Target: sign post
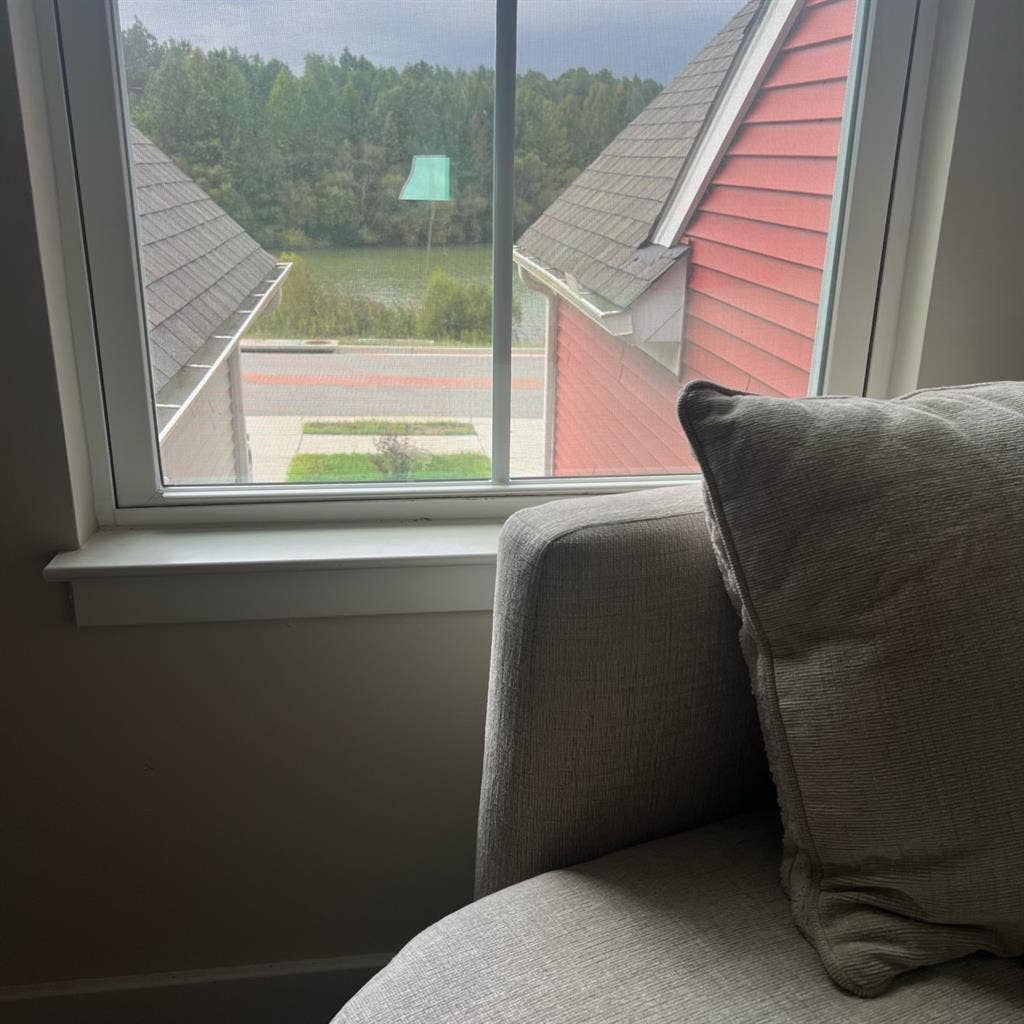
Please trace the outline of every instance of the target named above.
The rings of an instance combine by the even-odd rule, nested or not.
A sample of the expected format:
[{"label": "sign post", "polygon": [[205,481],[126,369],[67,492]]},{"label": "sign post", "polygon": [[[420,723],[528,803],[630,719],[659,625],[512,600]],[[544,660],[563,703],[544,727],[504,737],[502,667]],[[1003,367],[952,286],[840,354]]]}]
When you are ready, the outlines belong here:
[{"label": "sign post", "polygon": [[399,200],[426,201],[430,203],[427,246],[427,266],[429,270],[433,226],[436,210],[435,204],[439,201],[446,202],[451,200],[450,187],[450,158],[443,155],[415,155],[413,159],[412,167],[399,195]]}]

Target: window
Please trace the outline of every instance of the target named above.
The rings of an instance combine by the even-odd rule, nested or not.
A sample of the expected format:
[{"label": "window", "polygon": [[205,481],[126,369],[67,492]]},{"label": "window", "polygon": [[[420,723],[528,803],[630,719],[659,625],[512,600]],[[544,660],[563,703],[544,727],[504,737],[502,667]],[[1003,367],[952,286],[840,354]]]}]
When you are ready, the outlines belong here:
[{"label": "window", "polygon": [[[322,3],[257,0],[240,8],[210,0],[57,0],[56,13],[92,302],[113,504],[116,508],[417,497],[465,498],[623,487],[695,471],[673,410],[680,385],[701,376],[744,390],[783,395],[862,389],[870,328],[837,339],[836,320],[866,303],[863,276],[877,275],[914,25],[913,4],[884,5],[858,0],[720,0],[683,5],[660,0],[615,4],[530,0]],[[870,258],[839,276],[846,218],[854,200],[870,230],[858,242]],[[866,125],[885,144],[856,149]]]}]

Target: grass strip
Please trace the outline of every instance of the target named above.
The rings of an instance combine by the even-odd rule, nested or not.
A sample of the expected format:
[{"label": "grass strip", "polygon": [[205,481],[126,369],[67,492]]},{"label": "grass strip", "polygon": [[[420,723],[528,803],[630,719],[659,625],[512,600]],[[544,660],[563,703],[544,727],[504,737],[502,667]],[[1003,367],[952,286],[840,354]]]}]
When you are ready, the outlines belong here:
[{"label": "grass strip", "polygon": [[[287,473],[287,482],[294,483],[378,482],[392,480],[374,464],[371,455],[363,453],[318,454],[301,453],[293,457]],[[429,454],[418,460],[412,472],[403,479],[416,481],[489,479],[491,472],[491,460],[482,453],[471,453]]]},{"label": "grass strip", "polygon": [[369,418],[349,421],[307,421],[303,426],[303,433],[309,435],[361,435],[434,436],[476,435],[476,431],[471,423],[451,420],[413,421],[397,421]]}]

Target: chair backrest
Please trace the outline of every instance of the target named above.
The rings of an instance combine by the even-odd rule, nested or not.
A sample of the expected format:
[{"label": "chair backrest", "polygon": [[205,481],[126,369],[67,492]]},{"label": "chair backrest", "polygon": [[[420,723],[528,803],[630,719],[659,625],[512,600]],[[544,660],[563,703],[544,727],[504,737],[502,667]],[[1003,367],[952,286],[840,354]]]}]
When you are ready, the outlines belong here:
[{"label": "chair backrest", "polygon": [[477,894],[482,895],[535,874],[729,815],[766,795],[768,777],[749,681],[738,643],[738,620],[721,582],[708,535],[699,486],[691,485],[615,496],[560,501],[519,513],[508,521],[500,545],[477,859]]}]

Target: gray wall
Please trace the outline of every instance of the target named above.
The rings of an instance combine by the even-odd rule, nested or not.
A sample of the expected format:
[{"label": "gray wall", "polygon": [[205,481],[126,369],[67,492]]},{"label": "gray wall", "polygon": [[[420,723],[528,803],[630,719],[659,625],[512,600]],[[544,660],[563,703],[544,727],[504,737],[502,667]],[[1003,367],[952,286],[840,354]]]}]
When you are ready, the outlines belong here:
[{"label": "gray wall", "polygon": [[919,387],[973,381],[1024,378],[1024,201],[1021,194],[1021,170],[1024,164],[1024,9],[1020,0],[977,0],[975,18],[972,26],[934,274],[918,380]]},{"label": "gray wall", "polygon": [[13,74],[6,8],[0,3],[0,225],[7,257],[2,296],[7,340],[0,384],[0,716],[5,835],[0,847],[4,958],[0,985],[393,950],[424,925],[470,899],[490,625],[488,614],[474,614],[89,630],[75,628],[63,588],[43,583],[40,570],[56,550],[75,545],[69,479]]}]

